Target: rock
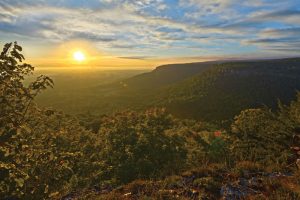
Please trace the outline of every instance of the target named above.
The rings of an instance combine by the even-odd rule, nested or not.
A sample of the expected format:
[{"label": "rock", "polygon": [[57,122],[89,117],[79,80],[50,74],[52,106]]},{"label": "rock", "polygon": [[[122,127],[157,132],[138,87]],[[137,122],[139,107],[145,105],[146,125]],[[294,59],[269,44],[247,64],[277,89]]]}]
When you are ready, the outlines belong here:
[{"label": "rock", "polygon": [[182,182],[183,184],[187,185],[193,182],[196,178],[196,176],[194,175],[191,176],[183,177]]},{"label": "rock", "polygon": [[125,193],[123,196],[127,197],[131,196],[132,193],[130,191],[129,193]]},{"label": "rock", "polygon": [[232,200],[245,199],[247,196],[259,194],[261,192],[257,191],[256,190],[256,189],[261,187],[261,180],[255,177],[250,178],[252,179],[241,178],[236,182],[225,184],[225,185],[221,187],[221,189],[220,193],[224,200]]},{"label": "rock", "polygon": [[241,199],[244,197],[245,197],[245,193],[241,191],[240,190],[238,187],[232,186],[231,184],[227,184],[223,186],[222,187],[220,193],[224,200],[228,200]]}]

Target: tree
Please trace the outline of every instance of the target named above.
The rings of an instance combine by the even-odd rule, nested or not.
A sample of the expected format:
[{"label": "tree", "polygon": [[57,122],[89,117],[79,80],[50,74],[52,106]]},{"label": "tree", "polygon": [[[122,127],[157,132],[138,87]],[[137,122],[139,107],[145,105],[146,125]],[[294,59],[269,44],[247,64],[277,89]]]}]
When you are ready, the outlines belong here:
[{"label": "tree", "polygon": [[30,86],[25,86],[24,81],[25,77],[33,72],[34,68],[30,64],[22,63],[25,57],[21,54],[22,48],[16,42],[5,44],[2,52],[0,56],[0,134],[0,196],[5,197],[9,194],[13,196],[17,196],[22,194],[22,190],[25,181],[28,177],[27,173],[25,172],[19,157],[23,147],[22,145],[24,141],[20,140],[19,136],[22,132],[26,132],[30,131],[26,123],[28,111],[33,107],[32,101],[40,92],[48,87],[53,87],[53,82],[49,77],[41,75],[33,82],[28,85]]},{"label": "tree", "polygon": [[292,136],[290,129],[286,125],[282,120],[280,120],[276,114],[267,109],[249,109],[243,111],[236,117],[232,127],[233,136],[235,139],[232,146],[233,153],[237,159],[265,162],[274,163],[279,162],[283,163],[286,161],[290,143]]},{"label": "tree", "polygon": [[102,140],[102,145],[101,156],[103,159],[103,178],[107,180],[115,179],[119,183],[125,183],[133,180],[137,178],[152,178],[168,174],[169,173],[178,171],[186,161],[185,138],[176,133],[176,123],[174,119],[163,110],[159,109],[152,109],[142,113],[130,112],[119,113],[111,117],[105,117],[101,123],[101,127],[99,131],[99,136]]}]

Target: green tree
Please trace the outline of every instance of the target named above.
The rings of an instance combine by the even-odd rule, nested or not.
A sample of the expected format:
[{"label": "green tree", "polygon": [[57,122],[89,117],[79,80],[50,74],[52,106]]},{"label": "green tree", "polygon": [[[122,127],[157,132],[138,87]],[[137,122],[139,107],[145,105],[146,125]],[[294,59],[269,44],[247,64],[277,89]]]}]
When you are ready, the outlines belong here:
[{"label": "green tree", "polygon": [[267,109],[249,109],[243,111],[236,117],[234,122],[232,125],[233,138],[235,139],[232,145],[232,151],[238,160],[245,160],[267,162],[274,163],[278,162],[285,163],[289,150],[289,146],[292,136],[290,130],[283,121],[279,119],[277,115]]},{"label": "green tree", "polygon": [[295,134],[300,134],[300,92],[298,92],[295,100],[290,103],[290,105],[281,105],[283,104],[279,103],[280,112],[279,110],[279,116],[280,120],[284,122],[292,131]]},{"label": "green tree", "polygon": [[31,65],[21,62],[24,60],[24,56],[20,53],[22,49],[16,42],[5,44],[2,52],[0,56],[0,137],[0,195],[5,197],[7,194],[16,195],[21,195],[25,180],[28,178],[27,172],[23,171],[24,167],[20,161],[19,153],[22,151],[22,142],[19,138],[20,132],[29,132],[26,122],[27,113],[32,107],[32,102],[36,95],[37,95],[48,86],[53,87],[53,82],[48,76],[39,76],[36,81],[32,82],[27,88],[23,83],[25,76],[31,74],[34,69]]},{"label": "green tree", "polygon": [[101,160],[98,153],[99,143],[95,135],[81,127],[76,119],[53,110],[39,108],[34,104],[34,99],[42,90],[53,86],[53,82],[48,76],[40,76],[33,82],[26,86],[23,79],[32,74],[34,69],[31,65],[23,63],[24,58],[21,52],[22,48],[16,43],[10,43],[5,45],[1,54],[0,61],[0,138],[0,196],[4,198],[17,197],[24,199],[37,199],[58,198],[77,188],[89,187],[91,185],[96,183],[99,172]]},{"label": "green tree", "polygon": [[104,179],[113,179],[120,183],[128,182],[138,178],[153,178],[177,171],[182,167],[186,160],[185,139],[176,133],[176,121],[162,109],[153,109],[142,113],[130,112],[119,113],[111,117],[105,117],[101,123],[102,126],[99,131],[99,136],[102,140],[102,148],[101,155],[104,160],[103,172],[105,172],[103,175]]},{"label": "green tree", "polygon": [[23,158],[26,156],[28,160],[23,159],[22,162],[27,164],[27,168],[28,178],[25,183],[24,194],[21,198],[29,199],[58,198],[71,192],[71,191],[89,187],[95,184],[99,184],[97,176],[100,173],[101,159],[99,155],[99,144],[96,135],[84,129],[75,118],[54,110],[41,110],[41,111],[30,114],[30,120],[26,121],[31,129],[30,133],[26,134],[22,133],[22,139],[26,141],[27,148],[23,149],[21,154]]}]

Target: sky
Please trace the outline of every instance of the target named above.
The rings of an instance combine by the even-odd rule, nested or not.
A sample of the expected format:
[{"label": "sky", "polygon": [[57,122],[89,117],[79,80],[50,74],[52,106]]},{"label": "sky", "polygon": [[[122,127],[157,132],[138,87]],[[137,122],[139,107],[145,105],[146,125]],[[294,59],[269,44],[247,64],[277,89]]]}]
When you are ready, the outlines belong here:
[{"label": "sky", "polygon": [[[192,62],[209,60],[292,57],[300,55],[300,0],[164,0],[0,0],[0,45],[16,40],[24,49],[24,53],[28,61],[41,67],[66,67],[75,65],[107,67],[153,67],[160,64],[182,62]],[[72,59],[72,51],[81,50],[86,56],[85,62],[78,63]]]}]

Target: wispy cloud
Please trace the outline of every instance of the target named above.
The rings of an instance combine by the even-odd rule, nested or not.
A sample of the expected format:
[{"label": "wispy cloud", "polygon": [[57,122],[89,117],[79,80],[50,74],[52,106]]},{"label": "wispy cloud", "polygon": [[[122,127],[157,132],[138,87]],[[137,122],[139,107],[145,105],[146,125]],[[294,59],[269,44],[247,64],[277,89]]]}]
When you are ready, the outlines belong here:
[{"label": "wispy cloud", "polygon": [[168,1],[160,0],[92,0],[88,1],[62,0],[45,1],[41,0],[1,0],[0,5],[0,34],[1,38],[21,39],[25,37],[35,42],[52,43],[60,43],[73,40],[88,40],[103,51],[112,53],[124,58],[147,59],[141,55],[160,57],[165,56],[221,56],[259,52],[267,54],[277,51],[287,55],[292,51],[299,53],[300,23],[300,4],[298,0],[275,1],[267,0],[255,0],[251,1],[235,0],[219,0],[213,1],[191,0]]},{"label": "wispy cloud", "polygon": [[118,57],[122,59],[126,59],[141,60],[145,60],[150,58],[154,58],[153,57],[147,56],[127,56],[123,57]]}]

